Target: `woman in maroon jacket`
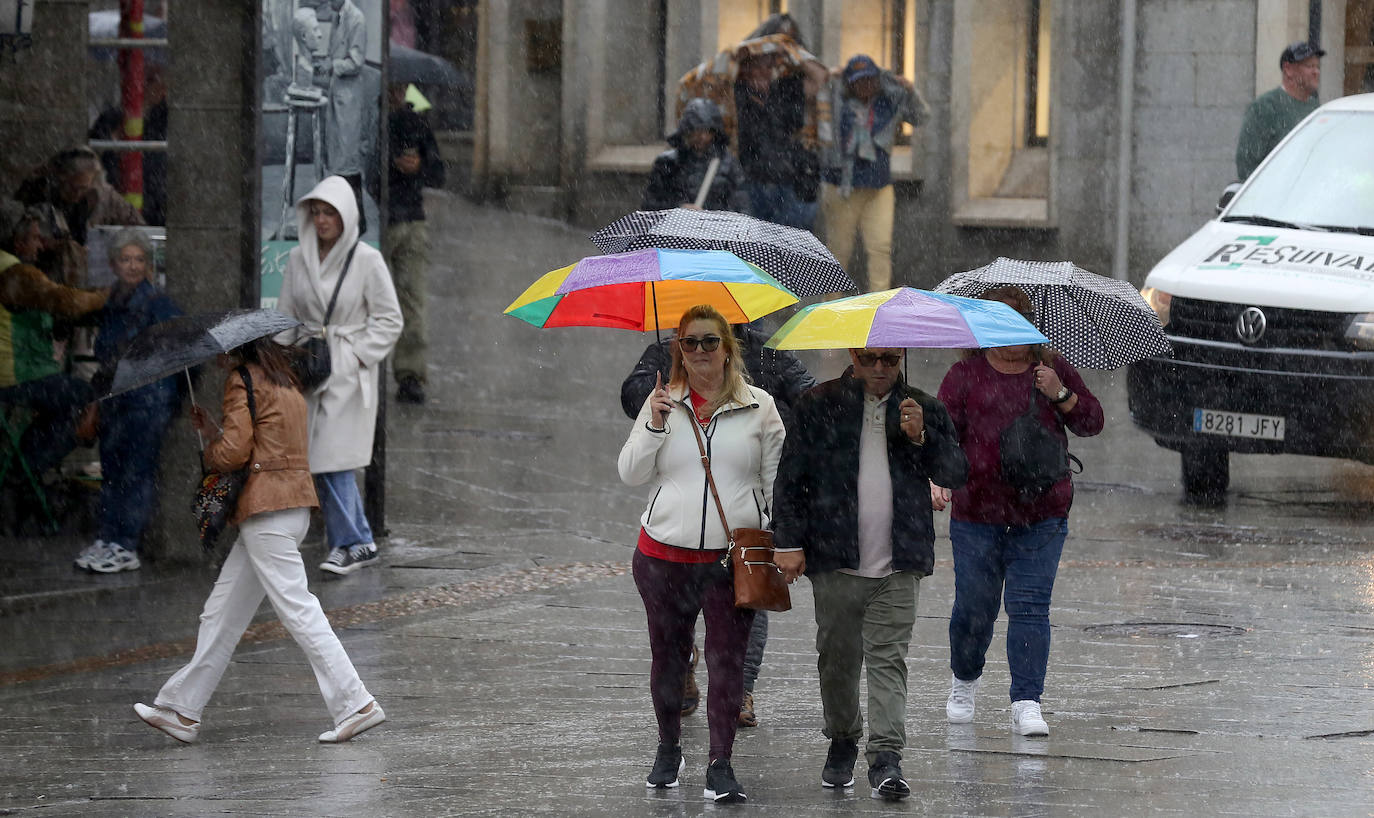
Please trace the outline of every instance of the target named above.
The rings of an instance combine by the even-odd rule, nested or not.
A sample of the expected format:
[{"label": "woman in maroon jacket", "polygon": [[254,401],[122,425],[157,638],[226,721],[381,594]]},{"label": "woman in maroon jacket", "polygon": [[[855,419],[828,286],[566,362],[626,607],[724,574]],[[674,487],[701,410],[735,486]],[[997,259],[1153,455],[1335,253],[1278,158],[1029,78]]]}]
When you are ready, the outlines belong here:
[{"label": "woman in maroon jacket", "polygon": [[[937,511],[952,501],[950,529],[955,575],[955,596],[949,629],[953,678],[946,711],[950,723],[968,723],[974,718],[974,697],[980,681],[1000,603],[1004,599],[1009,622],[1006,649],[1011,679],[1012,731],[1025,737],[1049,734],[1040,707],[1050,647],[1049,609],[1054,581],[1066,534],[1074,487],[1068,474],[1041,493],[1028,494],[1004,480],[1001,464],[1000,434],[1034,402],[1036,419],[1067,445],[1066,428],[1079,436],[1093,436],[1103,429],[1103,410],[1074,367],[1057,354],[1035,345],[984,349],[952,366],[937,394],[951,416],[969,464],[968,483],[956,492],[932,485],[932,504]],[[983,294],[986,299],[1003,301],[1030,319],[1034,312],[1028,297],[1017,287],[1000,287]]]}]

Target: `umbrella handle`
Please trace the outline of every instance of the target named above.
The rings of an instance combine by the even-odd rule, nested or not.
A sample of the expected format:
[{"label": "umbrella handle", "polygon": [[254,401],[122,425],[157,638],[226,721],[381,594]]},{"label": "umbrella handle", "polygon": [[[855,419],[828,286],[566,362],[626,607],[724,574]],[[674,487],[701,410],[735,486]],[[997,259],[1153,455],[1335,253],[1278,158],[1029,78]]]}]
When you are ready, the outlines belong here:
[{"label": "umbrella handle", "polygon": [[[194,387],[189,372],[189,367],[185,367],[183,371],[185,375],[188,386],[188,392],[193,407],[197,407],[194,391]],[[203,453],[205,446],[203,438],[198,427],[196,428],[197,436],[201,452]]]}]

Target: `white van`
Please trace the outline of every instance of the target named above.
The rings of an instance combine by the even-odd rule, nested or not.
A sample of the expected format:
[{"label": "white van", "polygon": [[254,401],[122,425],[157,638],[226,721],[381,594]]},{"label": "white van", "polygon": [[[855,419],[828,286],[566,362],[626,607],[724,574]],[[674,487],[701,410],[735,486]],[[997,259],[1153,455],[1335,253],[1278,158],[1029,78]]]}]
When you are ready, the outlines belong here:
[{"label": "white van", "polygon": [[1374,93],[1336,99],[1313,112],[1278,145],[1228,202],[1224,197],[1219,215],[1154,266],[1141,292],[1160,317],[1174,349],[1174,358],[1150,358],[1129,368],[1128,390],[1131,419],[1160,445],[1181,452],[1184,490],[1195,498],[1220,498],[1229,484],[1229,452],[1293,453],[1374,461]]}]

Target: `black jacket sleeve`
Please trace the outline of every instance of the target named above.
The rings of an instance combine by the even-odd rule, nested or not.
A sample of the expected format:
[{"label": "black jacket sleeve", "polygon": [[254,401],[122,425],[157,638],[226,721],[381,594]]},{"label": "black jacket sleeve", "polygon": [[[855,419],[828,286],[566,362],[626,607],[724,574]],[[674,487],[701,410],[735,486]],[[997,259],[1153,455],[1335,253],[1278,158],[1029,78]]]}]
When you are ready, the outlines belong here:
[{"label": "black jacket sleeve", "polygon": [[784,350],[776,350],[776,364],[783,393],[783,398],[790,404],[796,404],[803,393],[817,386],[817,382],[797,356],[792,352]]},{"label": "black jacket sleeve", "polygon": [[659,155],[654,161],[642,199],[641,210],[660,210],[674,208],[684,203],[677,179],[679,167],[676,151],[670,150]]},{"label": "black jacket sleeve", "polygon": [[668,347],[669,341],[663,341],[648,346],[630,373],[622,383],[621,394],[622,409],[629,418],[635,419],[653,389],[657,375],[661,374],[664,384],[668,382],[671,364],[671,355]]},{"label": "black jacket sleeve", "polygon": [[922,472],[935,484],[952,490],[960,488],[967,482],[968,466],[966,457],[960,446],[957,431],[947,411],[937,398],[921,392],[916,392],[912,395],[922,407],[925,426],[925,443],[921,446],[912,446]]},{"label": "black jacket sleeve", "polygon": [[423,132],[423,146],[421,150],[422,163],[421,174],[423,178],[423,186],[431,188],[442,188],[445,182],[446,174],[446,169],[436,140],[431,129],[422,122]]},{"label": "black jacket sleeve", "polygon": [[818,401],[814,392],[794,405],[794,419],[785,439],[774,484],[772,525],[776,547],[784,549],[804,548],[808,541],[808,524],[813,492],[813,478],[816,473],[812,467],[812,458],[818,447],[813,437],[816,431]]}]

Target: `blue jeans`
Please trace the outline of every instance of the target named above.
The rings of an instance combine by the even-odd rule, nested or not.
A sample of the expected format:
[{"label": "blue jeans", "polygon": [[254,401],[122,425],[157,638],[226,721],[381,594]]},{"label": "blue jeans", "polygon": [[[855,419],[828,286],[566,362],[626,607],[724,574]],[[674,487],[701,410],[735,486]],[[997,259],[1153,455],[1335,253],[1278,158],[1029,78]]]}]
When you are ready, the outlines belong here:
[{"label": "blue jeans", "polygon": [[158,491],[157,482],[160,452],[167,428],[176,409],[176,403],[157,400],[123,400],[118,396],[102,402],[100,406],[99,436],[102,476],[100,499],[98,538],[108,543],[116,543],[130,550],[138,550],[143,532],[157,505]]},{"label": "blue jeans", "polygon": [[1053,518],[1025,526],[1009,526],[950,520],[955,579],[955,597],[949,627],[951,666],[954,676],[967,682],[981,677],[1002,598],[1008,617],[1006,652],[1011,678],[1010,701],[1039,700],[1043,692],[1051,639],[1049,613],[1052,590],[1067,531],[1066,518]]},{"label": "blue jeans", "polygon": [[807,230],[812,229],[818,209],[818,202],[803,202],[796,194],[790,185],[749,181],[747,185],[750,202],[751,215],[757,218],[776,223]]},{"label": "blue jeans", "polygon": [[314,478],[325,524],[327,544],[331,549],[366,543],[373,544],[373,535],[364,511],[363,501],[358,489],[354,471],[348,471],[315,474]]}]

